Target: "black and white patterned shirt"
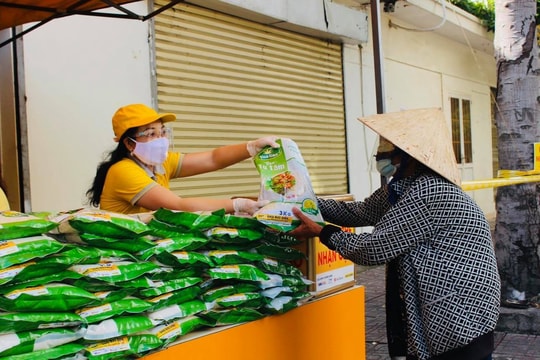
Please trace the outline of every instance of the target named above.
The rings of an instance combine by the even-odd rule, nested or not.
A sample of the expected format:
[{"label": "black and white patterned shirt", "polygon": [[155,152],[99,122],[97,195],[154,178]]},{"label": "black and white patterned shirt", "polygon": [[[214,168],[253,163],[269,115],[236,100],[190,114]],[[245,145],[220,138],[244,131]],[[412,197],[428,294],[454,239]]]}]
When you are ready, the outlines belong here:
[{"label": "black and white patterned shirt", "polygon": [[344,257],[362,265],[375,265],[384,264],[394,259],[398,260],[401,291],[404,295],[407,323],[408,353],[422,360],[468,344],[474,339],[493,330],[496,325],[499,313],[500,283],[489,225],[481,209],[460,187],[437,175],[429,173],[400,180],[393,187],[401,197],[394,205],[389,204],[387,188],[376,190],[367,200],[346,203],[333,200],[318,199],[318,203],[325,220],[340,226],[353,227],[373,226],[372,232],[354,234],[324,227],[320,237],[321,241]]}]

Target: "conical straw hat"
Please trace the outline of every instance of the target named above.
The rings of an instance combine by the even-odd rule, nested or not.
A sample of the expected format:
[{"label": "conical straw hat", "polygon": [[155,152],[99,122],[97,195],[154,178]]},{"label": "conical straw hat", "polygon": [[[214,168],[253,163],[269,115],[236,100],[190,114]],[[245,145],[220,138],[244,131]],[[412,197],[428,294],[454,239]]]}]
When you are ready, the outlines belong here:
[{"label": "conical straw hat", "polygon": [[391,113],[380,114],[359,118],[358,120],[417,160],[442,176],[459,186],[461,182],[460,173],[458,169],[452,145],[452,139],[442,111],[438,108],[407,110]]}]

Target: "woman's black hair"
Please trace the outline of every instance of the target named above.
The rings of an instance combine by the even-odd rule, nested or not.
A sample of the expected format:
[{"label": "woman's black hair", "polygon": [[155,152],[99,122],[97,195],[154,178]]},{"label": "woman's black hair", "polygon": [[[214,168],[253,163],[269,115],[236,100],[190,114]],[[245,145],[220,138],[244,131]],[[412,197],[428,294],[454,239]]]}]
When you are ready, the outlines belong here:
[{"label": "woman's black hair", "polygon": [[95,207],[99,207],[101,197],[107,173],[111,166],[128,156],[129,156],[130,152],[124,144],[124,139],[128,137],[133,137],[135,132],[136,128],[130,128],[121,137],[116,148],[108,154],[105,160],[98,165],[95,177],[91,187],[87,190],[86,195],[88,200],[88,204]]}]

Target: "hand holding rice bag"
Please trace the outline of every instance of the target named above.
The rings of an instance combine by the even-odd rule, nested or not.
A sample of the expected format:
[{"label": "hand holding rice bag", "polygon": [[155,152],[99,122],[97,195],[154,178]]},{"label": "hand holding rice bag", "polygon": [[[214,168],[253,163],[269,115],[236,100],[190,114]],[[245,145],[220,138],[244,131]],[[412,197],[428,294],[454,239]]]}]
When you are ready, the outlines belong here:
[{"label": "hand holding rice bag", "polygon": [[317,222],[323,223],[323,219],[318,208],[317,200],[310,181],[309,174],[297,144],[289,138],[281,138],[276,141],[280,146],[279,148],[266,147],[252,158],[261,177],[259,200],[267,200],[271,202],[253,214],[256,219],[270,227],[278,230],[287,232],[297,227],[300,222],[292,212],[292,207],[297,207],[311,219]]}]

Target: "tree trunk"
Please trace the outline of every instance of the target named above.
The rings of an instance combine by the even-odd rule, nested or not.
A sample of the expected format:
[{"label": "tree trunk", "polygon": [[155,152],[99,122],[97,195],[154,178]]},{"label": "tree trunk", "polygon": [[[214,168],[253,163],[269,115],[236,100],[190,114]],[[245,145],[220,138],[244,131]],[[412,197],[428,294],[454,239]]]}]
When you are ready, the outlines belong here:
[{"label": "tree trunk", "polygon": [[[498,68],[497,100],[497,110],[495,116],[498,134],[499,168],[505,170],[530,170],[534,168],[533,144],[539,141],[540,100],[540,78],[535,18],[536,12],[536,0],[495,0],[495,52]],[[521,185],[507,186],[498,188],[496,194],[496,208],[495,247],[502,284],[502,299],[527,299],[540,293],[540,219],[539,204],[540,184],[528,183]]]}]

